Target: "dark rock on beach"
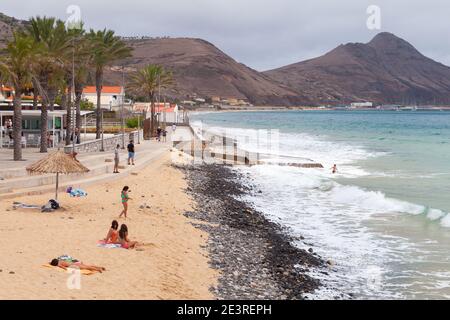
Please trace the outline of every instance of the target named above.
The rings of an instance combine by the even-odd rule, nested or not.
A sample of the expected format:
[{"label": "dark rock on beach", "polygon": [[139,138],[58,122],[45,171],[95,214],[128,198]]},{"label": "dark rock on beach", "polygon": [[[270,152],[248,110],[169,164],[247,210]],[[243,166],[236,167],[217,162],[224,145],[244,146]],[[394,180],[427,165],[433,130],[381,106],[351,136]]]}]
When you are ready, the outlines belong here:
[{"label": "dark rock on beach", "polygon": [[319,281],[306,274],[307,270],[314,268],[320,269],[328,265],[318,256],[293,246],[293,239],[285,232],[281,226],[266,219],[263,214],[257,211],[239,198],[252,190],[251,186],[246,185],[244,181],[246,177],[227,166],[215,165],[203,165],[199,166],[180,168],[185,172],[189,186],[186,191],[193,196],[196,203],[196,207],[193,212],[186,213],[187,216],[207,223],[193,225],[210,233],[207,248],[209,252],[212,267],[220,270],[220,277],[218,286],[212,289],[218,299],[238,299],[243,300],[254,299],[258,300],[267,299],[304,299],[306,294],[311,293],[320,286]]}]

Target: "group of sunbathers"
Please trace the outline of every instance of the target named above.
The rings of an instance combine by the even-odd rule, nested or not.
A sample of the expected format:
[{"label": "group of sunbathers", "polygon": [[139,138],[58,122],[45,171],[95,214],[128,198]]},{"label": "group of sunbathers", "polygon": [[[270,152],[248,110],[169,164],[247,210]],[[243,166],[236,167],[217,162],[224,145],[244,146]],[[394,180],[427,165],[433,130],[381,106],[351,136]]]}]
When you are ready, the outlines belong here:
[{"label": "group of sunbathers", "polygon": [[[107,244],[120,244],[122,248],[129,249],[134,249],[138,245],[138,241],[130,241],[128,237],[128,228],[126,224],[122,224],[119,230],[119,224],[115,219],[112,223],[110,228],[104,241]],[[59,267],[65,270],[69,268],[73,268],[82,270],[86,270],[100,272],[107,270],[105,268],[93,265],[88,265],[81,262],[68,256],[63,256],[54,259],[50,262],[50,266]]]},{"label": "group of sunbathers", "polygon": [[134,241],[130,241],[128,237],[128,229],[127,225],[123,224],[121,226],[119,230],[119,225],[117,221],[113,220],[111,226],[105,239],[104,238],[105,243],[116,244],[120,244],[123,248],[127,249],[131,249],[135,248],[138,244],[138,242]]}]

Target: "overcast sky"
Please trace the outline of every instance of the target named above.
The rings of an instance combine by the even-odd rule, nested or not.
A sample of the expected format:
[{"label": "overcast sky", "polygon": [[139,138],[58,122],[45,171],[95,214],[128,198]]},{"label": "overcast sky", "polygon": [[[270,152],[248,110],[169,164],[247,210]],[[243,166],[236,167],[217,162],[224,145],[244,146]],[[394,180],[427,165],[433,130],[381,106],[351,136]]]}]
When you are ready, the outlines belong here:
[{"label": "overcast sky", "polygon": [[[367,42],[377,33],[381,31],[391,32],[403,38],[411,43],[424,54],[442,63],[450,65],[450,0],[276,0],[119,0],[0,0],[0,12],[22,19],[37,15],[55,16],[65,20],[70,15],[65,12],[69,5],[79,5],[82,18],[88,27],[114,29],[119,35],[142,36],[198,37],[210,41],[238,61],[258,70],[267,70],[321,55],[342,43],[353,42]],[[381,10],[381,30],[368,30],[366,23],[369,16],[366,12],[369,5],[378,5]]]}]

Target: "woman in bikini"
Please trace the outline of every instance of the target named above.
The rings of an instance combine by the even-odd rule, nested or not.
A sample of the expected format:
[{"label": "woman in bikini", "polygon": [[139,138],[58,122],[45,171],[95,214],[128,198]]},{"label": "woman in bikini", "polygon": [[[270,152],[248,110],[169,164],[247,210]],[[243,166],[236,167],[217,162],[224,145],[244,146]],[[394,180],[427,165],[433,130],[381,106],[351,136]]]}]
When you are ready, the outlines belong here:
[{"label": "woman in bikini", "polygon": [[82,262],[74,260],[67,260],[57,259],[58,258],[54,259],[50,262],[50,265],[61,268],[65,270],[69,269],[67,268],[72,268],[82,270],[96,271],[101,273],[106,270],[104,267],[100,267],[92,265],[87,265],[82,263]]},{"label": "woman in bikini", "polygon": [[126,220],[127,217],[128,205],[128,201],[132,199],[128,196],[129,188],[128,186],[125,186],[122,191],[121,194],[121,199],[123,207],[123,209],[119,217],[120,218],[121,218],[123,214]]},{"label": "woman in bikini", "polygon": [[119,225],[117,221],[115,220],[111,222],[113,223],[112,224],[105,239],[104,238],[105,243],[109,244],[113,244],[118,243],[118,231]]},{"label": "woman in bikini", "polygon": [[124,224],[122,224],[120,229],[119,232],[119,242],[122,246],[123,248],[128,249],[134,249],[138,244],[138,242],[136,241],[130,241],[128,237],[128,229],[126,225]]}]

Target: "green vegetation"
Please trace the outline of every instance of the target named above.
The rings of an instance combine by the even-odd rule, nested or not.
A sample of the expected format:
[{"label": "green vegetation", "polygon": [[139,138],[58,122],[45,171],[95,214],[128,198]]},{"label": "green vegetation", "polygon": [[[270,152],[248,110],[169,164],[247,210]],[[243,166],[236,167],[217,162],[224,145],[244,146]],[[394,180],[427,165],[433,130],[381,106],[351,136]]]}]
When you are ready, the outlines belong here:
[{"label": "green vegetation", "polygon": [[139,117],[135,117],[126,120],[126,124],[127,128],[137,128],[139,127],[138,125],[140,121],[140,128],[144,127],[143,126],[143,122],[142,117],[138,118]]},{"label": "green vegetation", "polygon": [[[132,49],[111,30],[91,31],[86,32],[82,23],[76,24],[71,28],[67,28],[63,21],[55,18],[38,16],[30,19],[30,23],[22,29],[15,32],[13,39],[8,41],[7,46],[0,58],[0,76],[2,84],[10,86],[14,88],[16,95],[14,99],[15,139],[14,160],[21,160],[21,94],[31,87],[41,98],[41,123],[47,123],[48,115],[48,110],[52,110],[56,102],[69,110],[75,104],[76,112],[76,126],[79,130],[81,126],[80,110],[94,110],[94,105],[81,99],[84,87],[90,77],[95,79],[97,90],[97,116],[100,112],[100,100],[104,69],[120,59],[130,56]],[[47,152],[47,126],[42,126],[41,131],[41,139],[40,152]],[[71,129],[68,125],[66,135],[66,143],[70,143]],[[100,134],[100,116],[97,117],[96,133]],[[72,114],[68,112],[66,121],[70,122]],[[75,100],[71,101],[74,95]]]}]

